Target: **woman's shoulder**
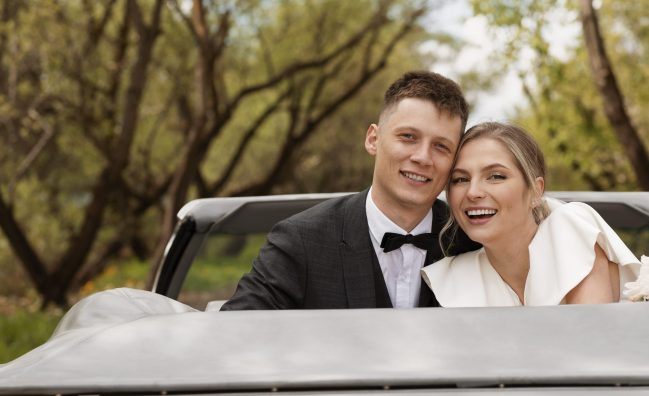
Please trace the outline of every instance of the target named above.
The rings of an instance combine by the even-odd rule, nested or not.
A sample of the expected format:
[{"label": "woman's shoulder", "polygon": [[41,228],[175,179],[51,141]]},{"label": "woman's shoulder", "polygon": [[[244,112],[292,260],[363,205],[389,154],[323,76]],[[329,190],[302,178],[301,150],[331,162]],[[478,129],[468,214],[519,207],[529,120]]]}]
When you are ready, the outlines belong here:
[{"label": "woman's shoulder", "polygon": [[554,255],[575,253],[579,251],[586,252],[589,259],[594,255],[594,246],[597,242],[607,253],[611,253],[615,250],[628,250],[617,234],[595,210],[587,204],[580,202],[574,202],[555,204],[560,200],[550,203],[551,213],[542,221],[532,242],[530,248],[538,245],[543,246],[542,251],[547,253],[549,248],[554,251]]},{"label": "woman's shoulder", "polygon": [[564,236],[569,237],[575,233],[591,235],[596,237],[597,234],[604,234],[610,236],[616,234],[613,230],[599,214],[596,210],[586,203],[573,201],[566,203],[554,199],[548,201],[551,211],[547,218],[541,222],[538,233],[542,235],[546,233],[559,232]]},{"label": "woman's shoulder", "polygon": [[597,211],[589,205],[585,203],[576,201],[569,202],[565,202],[550,198],[545,198],[551,211],[546,220],[560,218],[587,218],[585,219],[601,218]]}]

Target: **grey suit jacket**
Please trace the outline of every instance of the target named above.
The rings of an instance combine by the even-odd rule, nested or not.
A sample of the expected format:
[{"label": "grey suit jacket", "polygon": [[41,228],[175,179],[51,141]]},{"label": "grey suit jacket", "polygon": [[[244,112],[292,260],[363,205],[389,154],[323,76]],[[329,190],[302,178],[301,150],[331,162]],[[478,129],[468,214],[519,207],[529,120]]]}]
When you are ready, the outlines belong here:
[{"label": "grey suit jacket", "polygon": [[[232,298],[222,306],[222,310],[265,309],[313,309],[368,308],[377,307],[377,298],[387,290],[376,290],[376,258],[370,238],[365,206],[368,190],[359,193],[326,201],[276,224],[269,234],[266,243],[253,263],[252,271],[242,277]],[[447,215],[446,204],[438,199],[434,206],[433,233],[438,233],[445,222]],[[461,238],[454,245],[453,254],[476,249],[480,247],[461,233]],[[423,284],[419,306],[440,306],[429,289]],[[426,263],[430,263],[444,257],[441,248],[436,244],[428,252]],[[386,287],[382,280],[379,285]]]}]

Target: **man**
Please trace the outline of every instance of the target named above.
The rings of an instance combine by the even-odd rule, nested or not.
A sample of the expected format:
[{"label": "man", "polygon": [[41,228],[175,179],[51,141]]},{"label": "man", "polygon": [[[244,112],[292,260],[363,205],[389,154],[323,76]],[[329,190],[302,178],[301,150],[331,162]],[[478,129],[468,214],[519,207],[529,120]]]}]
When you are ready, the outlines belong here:
[{"label": "man", "polygon": [[[242,277],[232,298],[223,306],[221,310],[256,309],[313,309],[440,306],[428,286],[421,287],[420,268],[444,256],[436,238],[447,219],[446,204],[436,199],[447,182],[458,144],[468,118],[468,107],[460,89],[453,81],[433,72],[409,72],[393,83],[385,94],[384,105],[377,124],[370,125],[365,138],[365,148],[375,159],[372,186],[363,192],[324,202],[277,224],[269,234],[267,242],[253,263],[252,271]],[[479,246],[463,236],[452,244],[452,254],[475,249]],[[406,234],[425,234],[416,238],[400,236]]]}]

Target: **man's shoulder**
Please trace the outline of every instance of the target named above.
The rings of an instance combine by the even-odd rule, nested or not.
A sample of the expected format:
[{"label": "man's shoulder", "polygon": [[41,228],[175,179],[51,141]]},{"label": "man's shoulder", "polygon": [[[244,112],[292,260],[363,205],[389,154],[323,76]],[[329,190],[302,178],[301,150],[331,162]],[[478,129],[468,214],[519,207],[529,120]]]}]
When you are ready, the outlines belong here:
[{"label": "man's shoulder", "polygon": [[356,193],[352,193],[339,197],[326,200],[288,218],[287,220],[291,222],[305,222],[311,224],[318,221],[330,221],[337,216],[343,215],[346,211],[350,210],[355,211],[360,210],[364,211],[365,205],[365,201],[367,194],[367,190]]}]

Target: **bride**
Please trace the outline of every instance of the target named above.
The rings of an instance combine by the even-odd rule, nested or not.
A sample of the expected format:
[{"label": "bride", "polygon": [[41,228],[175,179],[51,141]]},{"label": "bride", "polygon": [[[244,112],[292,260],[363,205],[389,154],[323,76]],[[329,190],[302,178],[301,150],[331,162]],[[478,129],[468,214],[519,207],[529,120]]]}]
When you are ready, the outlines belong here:
[{"label": "bride", "polygon": [[640,262],[595,210],[583,203],[566,203],[543,197],[545,181],[545,167],[543,155],[535,141],[522,129],[512,125],[490,122],[471,127],[462,137],[447,189],[447,197],[452,213],[444,232],[454,232],[458,225],[472,239],[484,245],[480,250],[446,258],[424,268],[421,274],[443,307],[545,305],[616,302],[625,297],[620,292],[625,283],[638,278]]}]

